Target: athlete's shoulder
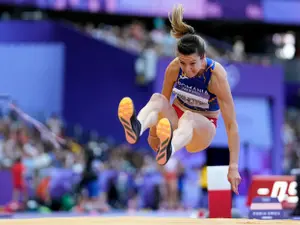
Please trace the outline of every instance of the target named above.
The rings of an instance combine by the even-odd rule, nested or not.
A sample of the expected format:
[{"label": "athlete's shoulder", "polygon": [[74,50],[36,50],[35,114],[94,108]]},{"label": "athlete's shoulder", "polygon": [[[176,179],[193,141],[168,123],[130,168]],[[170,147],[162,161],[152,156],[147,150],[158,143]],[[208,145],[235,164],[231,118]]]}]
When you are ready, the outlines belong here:
[{"label": "athlete's shoulder", "polygon": [[171,61],[166,69],[166,76],[167,76],[173,80],[177,80],[178,74],[180,70],[180,66],[178,58],[177,57]]},{"label": "athlete's shoulder", "polygon": [[212,74],[211,79],[210,86],[219,86],[221,84],[227,83],[227,73],[225,69],[219,62],[215,62],[215,66],[213,71]]},{"label": "athlete's shoulder", "polygon": [[169,70],[173,72],[177,72],[178,73],[180,69],[180,66],[178,57],[177,57],[173,59],[169,64],[167,68],[167,70]]},{"label": "athlete's shoulder", "polygon": [[213,62],[215,62],[214,65],[213,75],[216,76],[221,79],[227,79],[227,73],[225,69],[219,62],[215,61]]}]

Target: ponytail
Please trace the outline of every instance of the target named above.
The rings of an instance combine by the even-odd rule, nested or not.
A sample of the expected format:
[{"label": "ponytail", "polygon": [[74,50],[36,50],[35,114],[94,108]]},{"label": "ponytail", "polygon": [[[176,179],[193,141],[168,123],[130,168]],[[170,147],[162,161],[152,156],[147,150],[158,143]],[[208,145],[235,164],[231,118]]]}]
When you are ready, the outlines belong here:
[{"label": "ponytail", "polygon": [[180,4],[179,4],[174,7],[171,15],[169,15],[169,19],[171,23],[172,28],[171,31],[171,35],[175,38],[180,38],[186,34],[195,34],[195,31],[193,27],[183,22],[183,15],[184,9],[182,5]]}]

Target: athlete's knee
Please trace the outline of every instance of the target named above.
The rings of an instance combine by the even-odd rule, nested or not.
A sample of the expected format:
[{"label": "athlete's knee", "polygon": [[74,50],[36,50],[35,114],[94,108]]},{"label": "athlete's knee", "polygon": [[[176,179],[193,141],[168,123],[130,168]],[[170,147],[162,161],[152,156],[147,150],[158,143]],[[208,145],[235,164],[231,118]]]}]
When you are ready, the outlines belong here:
[{"label": "athlete's knee", "polygon": [[189,144],[186,146],[186,150],[190,153],[194,153],[199,152],[206,149],[208,146],[204,146],[203,144]]},{"label": "athlete's knee", "polygon": [[158,101],[164,103],[168,102],[167,98],[163,95],[159,93],[155,93],[151,96],[150,101],[156,101],[157,102]]},{"label": "athlete's knee", "polygon": [[155,109],[159,111],[164,111],[164,109],[168,109],[166,108],[170,105],[169,102],[165,96],[161,94],[157,93],[156,93],[152,95],[149,102],[154,108]]}]

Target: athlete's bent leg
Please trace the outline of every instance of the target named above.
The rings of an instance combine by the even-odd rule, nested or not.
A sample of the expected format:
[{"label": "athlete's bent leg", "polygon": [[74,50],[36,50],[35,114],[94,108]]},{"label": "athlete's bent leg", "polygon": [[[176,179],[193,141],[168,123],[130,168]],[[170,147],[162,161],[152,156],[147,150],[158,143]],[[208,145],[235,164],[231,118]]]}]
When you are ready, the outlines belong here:
[{"label": "athlete's bent leg", "polygon": [[164,117],[168,118],[173,126],[177,126],[178,120],[177,114],[172,106],[165,96],[161,94],[157,93],[153,94],[149,101],[144,108],[142,108],[137,117],[141,124],[141,134],[147,129],[151,127],[156,126],[160,118],[158,117]]},{"label": "athlete's bent leg", "polygon": [[[194,113],[193,114],[194,123],[193,130],[193,135],[191,140],[185,146],[187,151],[192,153],[204,150],[208,148],[213,140],[215,136],[216,132],[216,128],[213,122],[211,121],[207,118],[202,115]],[[174,145],[176,141],[174,138]],[[175,149],[176,152],[179,149]]]},{"label": "athlete's bent leg", "polygon": [[128,96],[122,99],[119,105],[118,112],[118,116],[121,123],[125,131],[126,140],[131,144],[135,144],[144,131],[149,128],[156,125],[158,121],[160,114],[167,118],[171,121],[172,125],[177,126],[177,120],[178,122],[177,116],[175,111],[172,107],[167,99],[161,94],[156,93],[152,95],[149,101],[146,105],[140,112],[137,117],[135,110],[133,102]]},{"label": "athlete's bent leg", "polygon": [[167,118],[164,118],[160,120],[157,126],[157,133],[160,140],[160,146],[158,154],[156,158],[157,162],[161,165],[165,165],[173,153],[182,148],[186,147],[187,151],[191,152],[195,152],[200,151],[205,149],[209,146],[215,135],[216,131],[214,124],[209,120],[205,117],[199,114],[188,111],[186,111],[180,119],[178,124],[178,128],[173,133],[173,129],[171,124]]}]

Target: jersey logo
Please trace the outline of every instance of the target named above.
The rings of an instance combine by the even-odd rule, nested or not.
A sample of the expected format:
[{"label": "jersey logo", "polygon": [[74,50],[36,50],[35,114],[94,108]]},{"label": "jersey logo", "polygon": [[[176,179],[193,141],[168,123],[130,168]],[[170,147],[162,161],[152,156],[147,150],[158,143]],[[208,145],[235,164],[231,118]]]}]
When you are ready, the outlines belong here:
[{"label": "jersey logo", "polygon": [[181,75],[180,73],[179,79],[189,79],[189,77],[187,77],[183,72]]}]

